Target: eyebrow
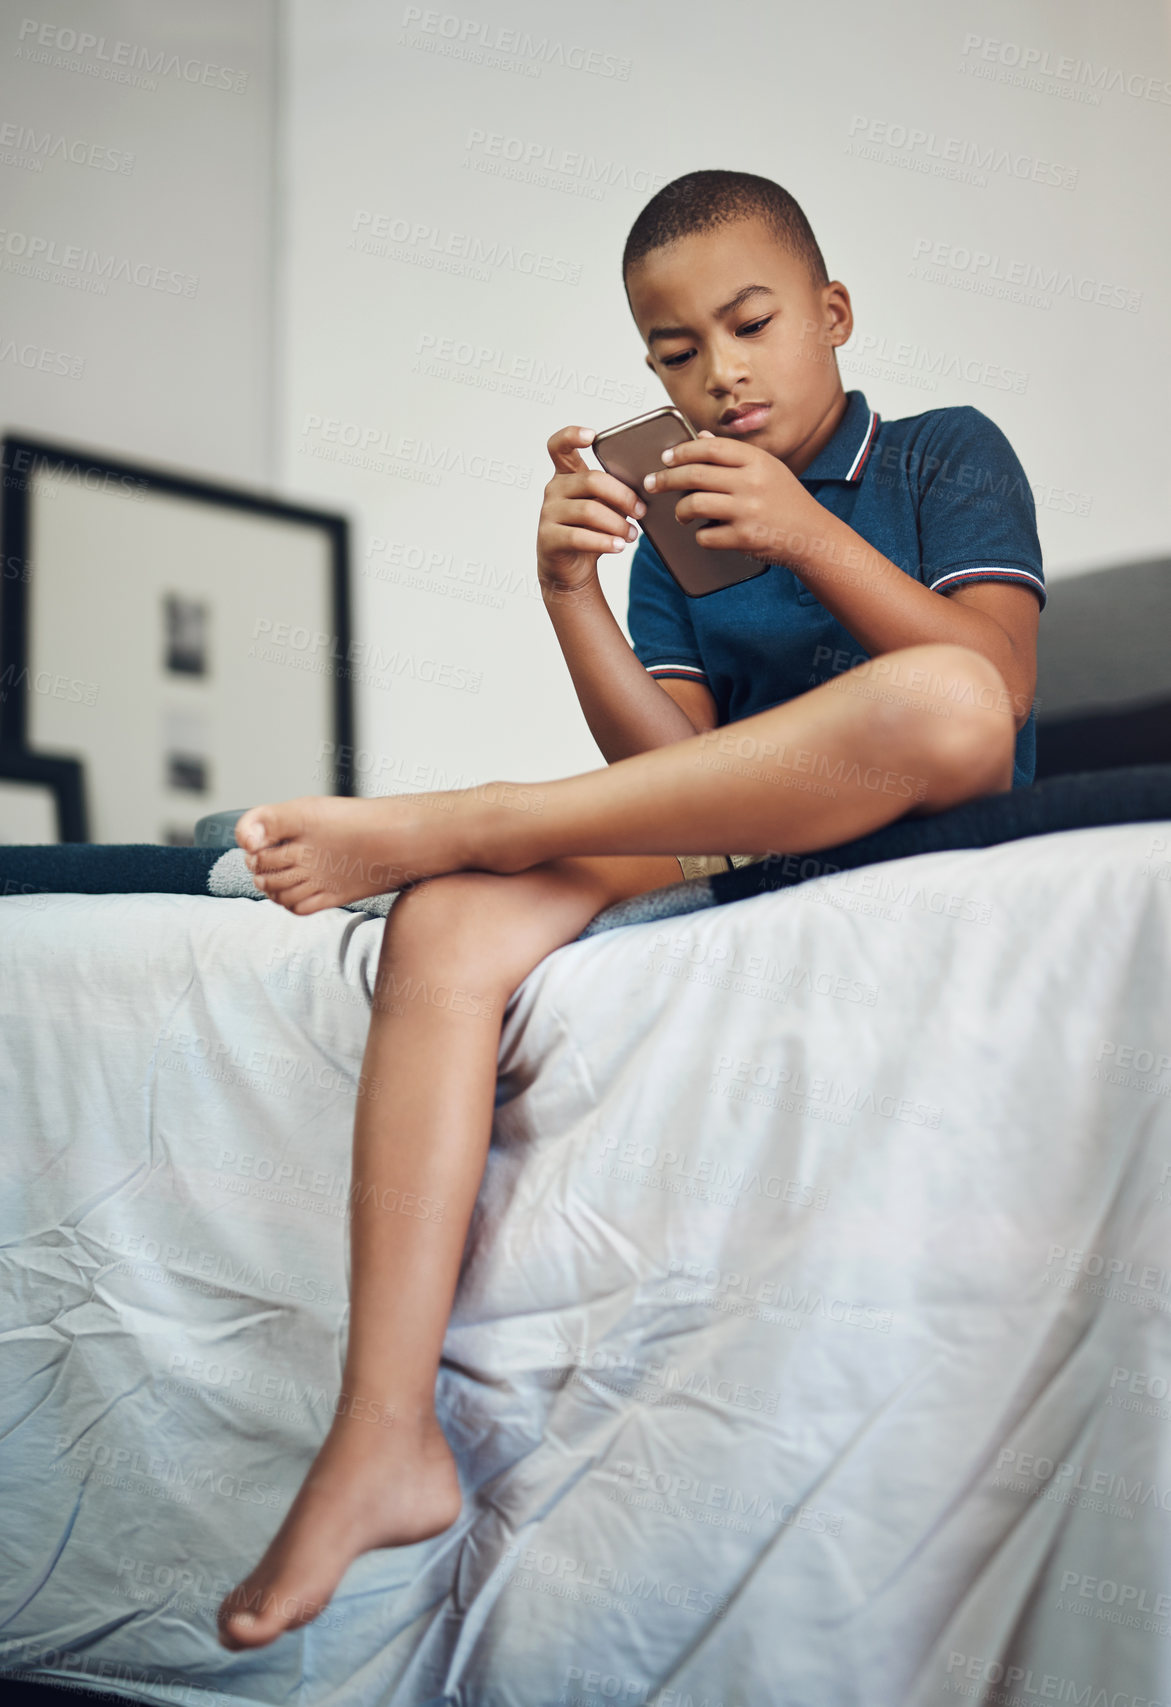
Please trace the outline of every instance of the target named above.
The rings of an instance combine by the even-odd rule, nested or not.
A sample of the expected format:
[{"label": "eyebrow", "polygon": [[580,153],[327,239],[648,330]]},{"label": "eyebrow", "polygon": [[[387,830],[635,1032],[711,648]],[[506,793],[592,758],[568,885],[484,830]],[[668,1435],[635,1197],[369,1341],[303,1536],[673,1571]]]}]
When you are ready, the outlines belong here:
[{"label": "eyebrow", "polygon": [[[755,295],[762,294],[772,297],[776,294],[771,288],[760,284],[749,284],[744,287],[728,302],[716,310],[716,318],[721,318],[743,305],[746,300]],[[647,340],[648,345],[657,340],[685,336],[695,336],[693,329],[685,326],[657,326],[649,331]]]}]

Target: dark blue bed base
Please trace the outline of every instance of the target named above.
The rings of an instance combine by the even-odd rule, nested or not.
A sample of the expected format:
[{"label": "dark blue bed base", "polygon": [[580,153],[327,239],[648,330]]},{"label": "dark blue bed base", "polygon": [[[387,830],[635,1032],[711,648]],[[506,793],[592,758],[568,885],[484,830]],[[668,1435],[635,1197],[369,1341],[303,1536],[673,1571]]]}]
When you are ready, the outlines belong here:
[{"label": "dark blue bed base", "polygon": [[1161,764],[1055,776],[1009,793],[986,796],[930,817],[902,819],[868,835],[812,855],[785,856],[714,877],[711,881],[717,904],[843,870],[938,851],[982,847],[1055,832],[1120,823],[1171,820],[1171,765]]}]

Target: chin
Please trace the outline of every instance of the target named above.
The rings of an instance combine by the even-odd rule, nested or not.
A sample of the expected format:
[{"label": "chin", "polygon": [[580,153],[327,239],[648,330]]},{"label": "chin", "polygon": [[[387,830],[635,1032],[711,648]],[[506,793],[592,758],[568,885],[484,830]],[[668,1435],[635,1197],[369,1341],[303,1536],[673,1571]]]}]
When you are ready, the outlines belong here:
[{"label": "chin", "polygon": [[765,432],[759,435],[752,435],[743,442],[754,444],[758,448],[777,458],[782,460],[791,453],[792,446],[774,433]]}]

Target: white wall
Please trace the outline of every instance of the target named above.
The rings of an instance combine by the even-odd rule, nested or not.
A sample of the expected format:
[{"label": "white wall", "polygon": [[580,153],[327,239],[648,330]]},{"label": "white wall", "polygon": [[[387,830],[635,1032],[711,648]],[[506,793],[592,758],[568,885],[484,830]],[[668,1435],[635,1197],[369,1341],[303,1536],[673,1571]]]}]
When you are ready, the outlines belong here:
[{"label": "white wall", "polygon": [[4,0],[0,17],[0,427],[249,482],[273,478],[273,301],[276,0],[200,0],[198,7],[179,0],[55,0],[51,8]]},{"label": "white wall", "polygon": [[[833,271],[852,287],[860,330],[843,375],[889,417],[962,401],[985,408],[1010,434],[1038,491],[1042,537],[1051,576],[1167,551],[1171,533],[1164,462],[1169,341],[1166,164],[1171,116],[1167,13],[1157,0],[1004,0],[954,11],[919,0],[834,0],[813,9],[771,0],[652,0],[571,8],[518,0],[429,12],[394,0],[256,1],[62,0],[49,15],[3,0],[0,17],[0,187],[0,425],[281,489],[354,516],[360,767],[370,792],[505,777],[538,778],[599,765],[535,586],[534,539],[550,431],[570,420],[602,427],[659,401],[621,294],[618,259],[629,224],[659,184],[698,166],[737,166],[776,177],[804,202]],[[199,281],[190,297],[114,278],[100,296],[21,271],[33,240]],[[965,288],[995,273],[1070,280],[1073,292],[1021,301]],[[618,615],[624,612],[626,559],[603,569]],[[953,153],[975,174],[992,150],[982,183],[940,174]],[[123,165],[112,171],[62,158],[59,148]],[[27,164],[47,137],[42,171]],[[102,38],[80,48],[68,30]]]},{"label": "white wall", "polygon": [[[844,374],[888,417],[961,402],[981,407],[1006,429],[1037,489],[1042,539],[1051,576],[1167,550],[1171,535],[1165,467],[1169,360],[1167,181],[1171,78],[1166,12],[1152,0],[1103,9],[1095,0],[1009,0],[955,10],[918,0],[888,6],[845,0],[815,7],[741,0],[716,8],[682,0],[553,7],[529,0],[435,9],[362,0],[328,8],[291,0],[284,154],[287,174],[285,485],[355,513],[357,631],[403,670],[390,688],[359,689],[359,730],[369,791],[502,777],[541,778],[599,764],[534,585],[534,540],[550,431],[568,421],[603,427],[660,401],[622,297],[618,262],[628,226],[657,186],[686,170],[715,166],[754,170],[783,182],[805,205],[833,273],[852,288],[859,328]],[[991,275],[1070,278],[1070,290],[1018,301],[965,288]],[[603,566],[616,608],[624,610],[626,558]],[[476,241],[496,255],[484,265],[458,259]],[[939,173],[958,153],[974,181]],[[1028,56],[1034,87],[1010,83]],[[445,367],[432,368],[444,339],[453,347]]]}]

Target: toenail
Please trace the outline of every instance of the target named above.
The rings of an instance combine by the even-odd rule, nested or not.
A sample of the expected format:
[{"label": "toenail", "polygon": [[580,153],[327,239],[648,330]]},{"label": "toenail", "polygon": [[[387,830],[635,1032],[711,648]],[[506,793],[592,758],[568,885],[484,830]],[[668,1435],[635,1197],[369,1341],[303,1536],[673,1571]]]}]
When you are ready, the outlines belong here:
[{"label": "toenail", "polygon": [[250,1626],[256,1623],[256,1615],[249,1611],[241,1611],[232,1615],[233,1621],[238,1624]]}]

